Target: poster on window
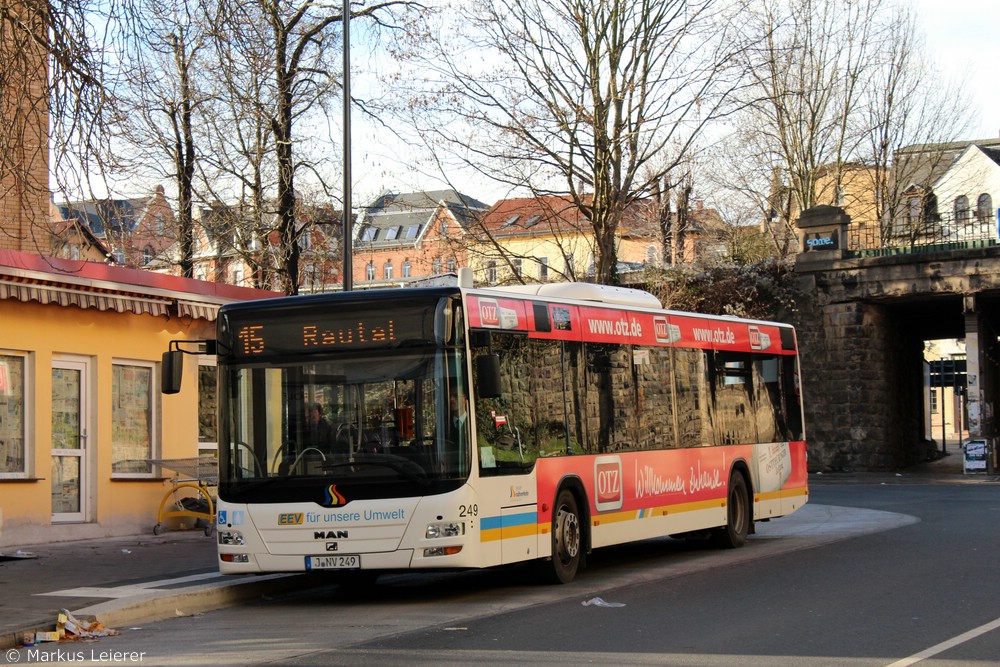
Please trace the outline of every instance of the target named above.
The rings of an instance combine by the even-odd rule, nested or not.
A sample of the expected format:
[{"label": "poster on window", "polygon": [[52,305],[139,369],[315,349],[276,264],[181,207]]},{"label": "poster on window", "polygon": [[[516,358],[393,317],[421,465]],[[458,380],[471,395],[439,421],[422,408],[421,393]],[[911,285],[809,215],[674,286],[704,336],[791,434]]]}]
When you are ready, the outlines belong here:
[{"label": "poster on window", "polygon": [[150,471],[151,445],[151,369],[146,367],[115,365],[113,369],[113,422],[112,429],[113,471],[119,473],[146,473]]}]

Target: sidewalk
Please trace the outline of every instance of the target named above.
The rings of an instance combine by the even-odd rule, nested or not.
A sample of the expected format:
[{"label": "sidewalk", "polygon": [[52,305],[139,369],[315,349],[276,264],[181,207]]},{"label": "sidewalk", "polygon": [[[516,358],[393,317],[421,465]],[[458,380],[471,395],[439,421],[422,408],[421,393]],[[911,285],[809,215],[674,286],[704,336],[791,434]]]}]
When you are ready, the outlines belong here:
[{"label": "sidewalk", "polygon": [[111,628],[172,616],[198,613],[266,595],[293,590],[296,585],[305,583],[305,575],[223,576],[218,573],[215,534],[207,538],[201,530],[168,532],[158,536],[146,535],[0,548],[0,648],[9,648],[20,644],[26,631],[54,631],[58,612],[66,609],[80,620],[95,619]]}]

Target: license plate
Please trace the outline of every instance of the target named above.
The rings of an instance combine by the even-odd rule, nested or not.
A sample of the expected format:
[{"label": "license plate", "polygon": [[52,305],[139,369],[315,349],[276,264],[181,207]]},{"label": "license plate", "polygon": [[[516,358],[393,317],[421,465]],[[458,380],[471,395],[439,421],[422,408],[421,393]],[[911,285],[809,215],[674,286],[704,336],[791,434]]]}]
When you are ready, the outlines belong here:
[{"label": "license plate", "polygon": [[328,556],[309,556],[305,557],[305,564],[306,570],[352,569],[360,569],[361,565],[361,559],[360,555],[332,555]]}]

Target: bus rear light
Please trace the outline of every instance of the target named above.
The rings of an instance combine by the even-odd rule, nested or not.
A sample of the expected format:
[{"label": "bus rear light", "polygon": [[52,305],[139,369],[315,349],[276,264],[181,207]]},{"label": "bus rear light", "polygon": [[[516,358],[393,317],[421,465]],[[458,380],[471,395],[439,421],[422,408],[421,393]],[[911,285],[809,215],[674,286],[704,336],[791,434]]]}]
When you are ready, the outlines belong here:
[{"label": "bus rear light", "polygon": [[460,553],[463,548],[460,546],[450,546],[446,547],[441,547],[425,548],[423,552],[424,557],[430,557],[454,555]]},{"label": "bus rear light", "polygon": [[220,554],[220,560],[224,562],[233,563],[249,563],[249,556],[246,554]]},{"label": "bus rear light", "polygon": [[428,524],[425,532],[425,539],[431,539],[456,537],[465,534],[465,529],[464,522],[437,522]]}]

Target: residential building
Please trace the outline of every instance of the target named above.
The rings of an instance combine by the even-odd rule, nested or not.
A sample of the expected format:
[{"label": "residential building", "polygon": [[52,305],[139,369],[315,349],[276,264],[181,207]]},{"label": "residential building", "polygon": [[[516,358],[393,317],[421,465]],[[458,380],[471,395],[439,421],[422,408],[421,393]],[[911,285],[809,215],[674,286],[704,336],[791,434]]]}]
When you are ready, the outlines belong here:
[{"label": "residential building", "polygon": [[353,227],[353,285],[359,289],[400,286],[440,274],[453,272],[468,263],[469,230],[475,221],[486,212],[488,205],[451,189],[408,193],[384,192],[361,211]]},{"label": "residential building", "polygon": [[[238,207],[218,202],[196,209],[192,232],[192,276],[197,279],[263,289],[278,289],[279,254],[280,240],[273,226],[273,216],[259,216]],[[326,206],[301,207],[297,213],[296,226],[298,230],[299,262],[299,290],[304,293],[337,290],[342,282],[341,263],[342,212]],[[165,252],[164,258],[145,266],[151,270],[179,276],[181,256],[180,244],[174,241]]]},{"label": "residential building", "polygon": [[[872,167],[858,163],[844,163],[839,165],[828,165],[818,170],[815,186],[815,205],[836,206],[844,210],[851,218],[848,234],[866,247],[875,243],[878,236],[878,216],[875,198],[877,174]],[[787,251],[794,253],[801,244],[795,234],[795,230],[782,222],[797,220],[801,212],[799,205],[790,188],[780,180],[778,173],[773,176],[769,198],[769,209],[762,224],[762,229],[774,235],[780,243],[786,242]]]},{"label": "residential building", "polygon": [[[996,198],[1000,189],[1000,138],[942,143],[912,145],[896,150],[885,183],[879,183],[879,175],[873,167],[857,164],[830,166],[821,170],[817,183],[817,205],[837,206],[850,216],[847,247],[853,251],[888,247],[996,239]],[[776,175],[771,187],[769,212],[763,226],[773,231],[784,215],[793,221],[800,213],[787,188]]]},{"label": "residential building", "polygon": [[0,322],[4,323],[0,346],[0,546],[151,532],[176,464],[215,451],[214,410],[214,358],[192,355],[184,370],[184,388],[176,395],[160,395],[160,358],[174,339],[214,339],[216,314],[221,304],[277,295],[273,293],[107,265],[0,249]]},{"label": "residential building", "polygon": [[[997,213],[994,197],[1000,201],[1000,141],[995,141],[993,147],[972,143],[955,156],[948,167],[930,186],[929,193],[921,192],[915,187],[915,192],[908,201],[914,200],[912,211],[917,212],[916,195],[922,195],[920,202],[922,211],[927,211],[939,221],[939,231],[942,241],[960,241],[997,239]],[[936,200],[936,210],[926,206]]]},{"label": "residential building", "polygon": [[[167,252],[176,239],[177,228],[173,209],[167,200],[162,186],[158,186],[150,196],[140,198],[70,201],[54,205],[59,217],[53,219],[53,233],[57,236],[68,221],[82,227],[111,254],[116,264],[136,268],[166,263],[168,259]],[[88,239],[84,236],[79,240],[83,245]]]},{"label": "residential building", "polygon": [[[551,196],[506,199],[496,203],[470,231],[469,260],[477,281],[486,284],[506,284],[524,282],[586,281],[594,276],[595,252],[593,226],[570,196]],[[722,229],[724,225],[718,213],[698,200],[681,220],[674,211],[662,230],[658,214],[651,201],[639,202],[628,209],[616,233],[616,250],[619,276],[651,266],[679,263],[692,263],[726,254]],[[676,246],[664,252],[664,236],[669,236]]]}]

